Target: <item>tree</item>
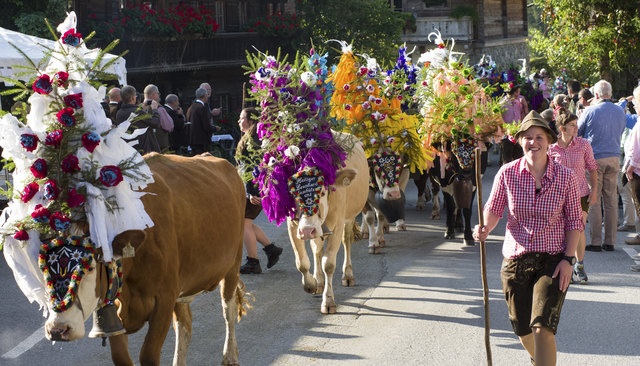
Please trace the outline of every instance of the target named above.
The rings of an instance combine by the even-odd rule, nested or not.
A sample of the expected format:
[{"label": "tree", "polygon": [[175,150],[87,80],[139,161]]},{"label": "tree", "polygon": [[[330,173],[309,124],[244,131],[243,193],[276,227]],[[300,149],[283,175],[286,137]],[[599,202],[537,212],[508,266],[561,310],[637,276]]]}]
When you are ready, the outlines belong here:
[{"label": "tree", "polygon": [[586,81],[593,81],[597,79],[604,79],[612,81],[612,71],[628,71],[638,74],[637,57],[640,50],[640,0],[584,0],[580,1],[564,0],[532,0],[533,4],[540,8],[543,25],[543,31],[533,31],[530,44],[534,52],[541,56],[545,57],[551,69],[557,73],[564,68],[574,77]]},{"label": "tree", "polygon": [[52,35],[44,22],[45,17],[49,19],[50,24],[57,24],[64,20],[67,2],[66,0],[9,0],[4,4],[0,13],[0,26],[9,29],[16,30],[20,32],[44,38],[52,39]]},{"label": "tree", "polygon": [[304,39],[317,43],[335,39],[353,43],[354,51],[358,53],[366,53],[372,57],[376,57],[379,62],[395,63],[398,56],[398,46],[401,34],[407,18],[406,14],[393,11],[388,0],[299,0],[296,6],[301,18],[301,26],[304,32]]}]

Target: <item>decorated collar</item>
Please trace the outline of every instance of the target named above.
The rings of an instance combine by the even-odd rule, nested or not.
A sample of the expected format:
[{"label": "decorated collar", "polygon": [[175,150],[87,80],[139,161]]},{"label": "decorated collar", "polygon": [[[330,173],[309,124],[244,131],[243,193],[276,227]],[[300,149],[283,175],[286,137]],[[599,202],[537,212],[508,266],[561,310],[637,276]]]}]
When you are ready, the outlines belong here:
[{"label": "decorated collar", "polygon": [[385,151],[374,154],[372,158],[375,172],[382,176],[384,182],[387,187],[392,187],[398,183],[401,169],[402,167],[400,154],[397,152],[393,152],[389,153]]},{"label": "decorated collar", "polygon": [[72,236],[68,237],[57,237],[47,242],[43,242],[40,249],[39,260],[40,267],[44,275],[48,293],[50,294],[51,309],[55,312],[64,312],[76,298],[79,284],[84,275],[89,268],[94,257],[95,245],[88,236]]}]

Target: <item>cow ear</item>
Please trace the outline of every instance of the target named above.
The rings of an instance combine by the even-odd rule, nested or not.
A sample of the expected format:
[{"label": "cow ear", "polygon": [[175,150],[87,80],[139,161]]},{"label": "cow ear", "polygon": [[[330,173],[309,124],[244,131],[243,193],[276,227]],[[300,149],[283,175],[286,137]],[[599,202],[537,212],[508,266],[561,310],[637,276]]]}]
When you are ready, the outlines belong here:
[{"label": "cow ear", "polygon": [[146,238],[146,233],[141,230],[129,230],[121,233],[117,235],[114,239],[112,243],[113,252],[115,256],[122,257],[123,255],[123,249],[129,244],[136,249],[140,247],[144,242]]},{"label": "cow ear", "polygon": [[357,175],[358,173],[356,169],[351,168],[347,168],[339,171],[336,176],[336,180],[334,186],[339,187],[346,187],[350,185]]}]

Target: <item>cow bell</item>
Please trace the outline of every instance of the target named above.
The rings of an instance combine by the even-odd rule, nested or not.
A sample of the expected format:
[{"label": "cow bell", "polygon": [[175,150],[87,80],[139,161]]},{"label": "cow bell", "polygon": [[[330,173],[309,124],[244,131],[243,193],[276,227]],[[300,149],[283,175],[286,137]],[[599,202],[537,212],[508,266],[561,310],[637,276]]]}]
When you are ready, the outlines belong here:
[{"label": "cow bell", "polygon": [[381,192],[377,192],[375,198],[376,203],[378,207],[390,223],[397,221],[405,218],[405,205],[406,201],[404,192],[401,189],[401,198],[394,200],[389,200],[383,199]]},{"label": "cow bell", "polygon": [[93,316],[93,327],[87,337],[93,338],[114,336],[126,333],[126,331],[117,315],[117,308],[112,302],[94,311]]}]

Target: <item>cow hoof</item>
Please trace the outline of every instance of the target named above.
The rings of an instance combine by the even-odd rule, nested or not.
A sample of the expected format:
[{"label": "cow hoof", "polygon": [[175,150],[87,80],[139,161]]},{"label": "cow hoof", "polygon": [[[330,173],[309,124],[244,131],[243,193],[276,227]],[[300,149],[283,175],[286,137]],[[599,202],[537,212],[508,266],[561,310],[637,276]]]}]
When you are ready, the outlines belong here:
[{"label": "cow hoof", "polygon": [[465,246],[474,246],[475,244],[474,240],[472,239],[464,239],[464,242]]},{"label": "cow hoof", "polygon": [[323,293],[324,287],[325,286],[317,286],[317,287],[314,294],[317,295],[321,295]]},{"label": "cow hoof", "polygon": [[400,225],[397,225],[396,227],[396,231],[406,231],[407,229],[406,230],[406,225],[404,224]]},{"label": "cow hoof", "polygon": [[303,280],[303,285],[304,291],[310,294],[316,294],[317,292],[317,283],[314,278],[310,281],[304,281],[304,277]]},{"label": "cow hoof", "polygon": [[388,223],[384,225],[383,226],[383,233],[389,233],[390,231],[389,225]]},{"label": "cow hoof", "polygon": [[351,287],[355,286],[355,280],[352,278],[344,278],[346,279],[342,279],[342,286],[347,287]]},{"label": "cow hoof", "polygon": [[438,213],[436,214],[432,214],[431,217],[432,220],[440,220],[441,218],[440,214]]},{"label": "cow hoof", "polygon": [[419,201],[416,205],[416,210],[418,211],[422,211],[426,209],[426,203],[420,202]]},{"label": "cow hoof", "polygon": [[386,240],[383,239],[379,241],[379,248],[383,248],[386,247]]},{"label": "cow hoof", "polygon": [[369,238],[369,234],[368,232],[364,232],[361,234],[362,238],[363,239],[367,239]]},{"label": "cow hoof", "polygon": [[454,239],[455,239],[455,232],[449,232],[449,231],[445,233],[444,238],[449,240]]},{"label": "cow hoof", "polygon": [[321,313],[326,314],[335,314],[337,309],[336,305],[326,306],[327,305],[322,305],[321,308]]},{"label": "cow hoof", "polygon": [[382,252],[380,247],[369,247],[368,252],[370,254],[381,254]]}]

